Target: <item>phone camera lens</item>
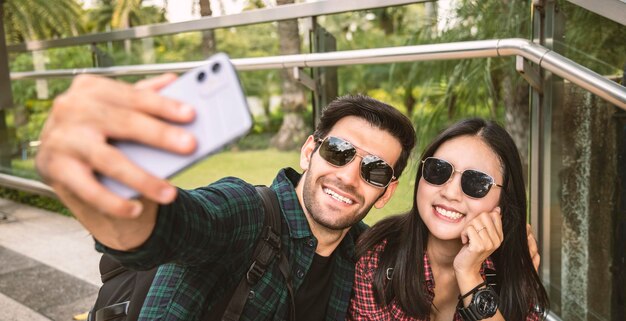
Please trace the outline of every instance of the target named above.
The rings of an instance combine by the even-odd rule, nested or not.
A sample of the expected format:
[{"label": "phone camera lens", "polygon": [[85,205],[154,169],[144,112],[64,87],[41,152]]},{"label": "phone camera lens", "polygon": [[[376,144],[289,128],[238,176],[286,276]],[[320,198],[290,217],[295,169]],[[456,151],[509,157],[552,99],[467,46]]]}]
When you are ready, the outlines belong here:
[{"label": "phone camera lens", "polygon": [[199,82],[203,82],[206,78],[206,73],[202,71],[197,74],[197,81]]},{"label": "phone camera lens", "polygon": [[220,71],[221,67],[220,63],[214,63],[211,68],[214,74],[215,73],[216,73]]}]

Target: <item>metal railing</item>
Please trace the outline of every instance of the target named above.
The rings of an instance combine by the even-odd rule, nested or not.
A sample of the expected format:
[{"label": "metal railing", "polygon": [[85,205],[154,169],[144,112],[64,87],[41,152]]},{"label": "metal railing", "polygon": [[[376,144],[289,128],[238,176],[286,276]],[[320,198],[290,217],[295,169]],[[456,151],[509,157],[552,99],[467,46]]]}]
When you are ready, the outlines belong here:
[{"label": "metal railing", "polygon": [[10,175],[6,174],[0,173],[0,186],[23,191],[36,194],[45,196],[55,198],[57,197],[53,189],[49,186],[45,184],[35,180]]},{"label": "metal railing", "polygon": [[[406,62],[516,56],[524,57],[539,67],[573,83],[626,110],[626,88],[551,50],[525,39],[510,38],[501,39],[409,46],[305,54],[252,58],[233,59],[232,61],[236,68],[241,71],[294,68],[341,66],[361,64],[376,64]],[[85,73],[114,76],[159,74],[165,72],[182,72],[200,65],[202,61],[191,62],[122,66],[99,68],[92,68],[23,72],[11,73],[11,80],[25,79],[71,77]]]},{"label": "metal railing", "polygon": [[[601,97],[626,110],[626,88],[546,48],[525,39],[514,38],[411,46],[383,48],[256,58],[232,59],[233,64],[239,71],[291,68],[342,66],[365,64],[496,57],[501,56],[519,56]],[[273,8],[255,10],[221,17],[206,17],[190,21],[142,26],[123,30],[59,39],[26,42],[22,44],[8,46],[6,50],[16,52],[48,49],[52,48],[149,37],[195,31],[310,17],[377,8],[427,2],[433,0],[389,0],[382,3],[377,0],[362,0],[358,2],[324,1],[281,6]],[[15,72],[10,74],[11,80],[69,77],[85,73],[113,76],[158,74],[165,72],[183,72],[202,64],[202,61],[108,67],[41,71],[35,72]],[[54,193],[48,186],[33,180],[2,174],[0,178],[0,186],[8,186],[48,196]]]},{"label": "metal railing", "polygon": [[[540,67],[553,73],[603,98],[621,108],[626,110],[626,88],[553,51],[525,39],[503,39],[398,47],[358,50],[253,58],[232,59],[233,64],[241,71],[292,68],[343,66],[361,64],[376,64],[421,61],[516,56],[521,56]],[[19,72],[11,73],[11,80],[24,79],[70,77],[80,74],[89,73],[109,76],[140,75],[156,74],[166,72],[182,72],[200,65],[202,61],[192,62],[94,68],[43,71],[39,72]],[[50,196],[51,189],[41,182],[25,179],[11,179],[2,174],[0,178],[0,185],[8,186]]]},{"label": "metal railing", "polygon": [[139,26],[122,30],[91,34],[67,38],[36,41],[29,41],[25,43],[7,46],[7,50],[11,52],[19,52],[41,50],[68,46],[87,45],[98,43],[151,37],[212,29],[241,26],[253,24],[266,23],[284,20],[304,18],[381,8],[436,1],[437,0],[371,0],[345,1],[328,0],[279,6],[273,8],[259,9],[229,15],[205,17],[188,21]]},{"label": "metal railing", "polygon": [[[92,45],[92,44],[160,36],[212,29],[225,28],[294,19],[307,18],[350,12],[437,1],[435,0],[370,0],[348,1],[323,0],[312,2],[278,6],[272,8],[252,10],[230,15],[205,17],[183,22],[146,25],[116,31],[97,33],[65,38],[34,41],[29,41],[21,44],[9,45],[0,49],[7,52],[28,52],[69,46]],[[0,185],[41,195],[57,197],[49,186],[38,181],[0,173]],[[96,69],[89,68],[62,72],[58,75],[53,71],[45,71],[40,76],[37,72],[11,73],[10,79],[49,78],[72,76],[82,73],[104,74]],[[129,75],[152,74],[161,72],[158,67],[147,73],[140,71],[153,65],[131,66],[104,68],[109,71],[103,73],[112,76],[119,73]],[[164,71],[184,71],[196,66],[202,62],[179,63],[174,69],[170,64],[164,64]]]}]

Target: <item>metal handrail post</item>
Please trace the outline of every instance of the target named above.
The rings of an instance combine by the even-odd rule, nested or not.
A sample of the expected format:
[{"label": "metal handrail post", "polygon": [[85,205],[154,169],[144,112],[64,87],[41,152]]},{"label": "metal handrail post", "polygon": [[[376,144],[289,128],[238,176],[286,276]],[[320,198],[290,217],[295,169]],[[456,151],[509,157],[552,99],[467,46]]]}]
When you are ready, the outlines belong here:
[{"label": "metal handrail post", "polygon": [[4,23],[3,19],[4,15],[4,0],[0,0],[0,166],[10,166],[10,150],[9,129],[7,123],[6,116],[7,110],[13,106],[13,101],[11,81],[10,72],[4,27]]}]

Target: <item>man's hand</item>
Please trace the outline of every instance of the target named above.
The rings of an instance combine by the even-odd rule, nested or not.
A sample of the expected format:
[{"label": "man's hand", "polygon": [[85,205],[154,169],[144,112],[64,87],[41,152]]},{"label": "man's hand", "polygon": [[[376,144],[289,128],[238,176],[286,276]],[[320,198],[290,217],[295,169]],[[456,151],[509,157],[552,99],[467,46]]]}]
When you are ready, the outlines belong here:
[{"label": "man's hand", "polygon": [[[156,219],[157,204],[170,203],[176,196],[176,189],[166,181],[153,176],[132,163],[118,150],[108,143],[110,139],[134,141],[181,154],[193,152],[196,143],[194,137],[181,129],[166,122],[190,122],[194,117],[193,108],[159,95],[157,91],[177,78],[174,74],[167,74],[162,76],[143,81],[133,85],[97,76],[85,75],[77,76],[68,91],[57,97],[41,134],[41,145],[36,158],[36,168],[44,180],[55,190],[62,201],[68,206],[78,219],[100,242],[117,249],[128,249],[141,245],[150,235]],[[101,185],[95,176],[96,172],[109,176],[137,190],[143,196],[141,200],[129,200],[121,198]]]}]

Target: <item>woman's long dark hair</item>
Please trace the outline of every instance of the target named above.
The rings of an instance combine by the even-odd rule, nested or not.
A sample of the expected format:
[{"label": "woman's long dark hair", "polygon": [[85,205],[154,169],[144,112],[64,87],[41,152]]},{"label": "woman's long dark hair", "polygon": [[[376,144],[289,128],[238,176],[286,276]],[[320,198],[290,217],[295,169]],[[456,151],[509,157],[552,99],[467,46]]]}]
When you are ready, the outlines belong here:
[{"label": "woman's long dark hair", "polygon": [[[461,121],[453,125],[444,131],[425,149],[421,159],[432,156],[441,145],[447,141],[460,136],[476,136],[482,139],[500,159],[504,172],[503,186],[499,204],[501,209],[504,239],[501,245],[491,256],[496,267],[500,301],[499,309],[507,321],[524,320],[534,306],[547,311],[549,304],[547,294],[533,265],[529,252],[526,231],[526,195],[520,157],[514,142],[506,130],[494,122],[475,118]],[[395,299],[407,314],[417,318],[423,318],[431,314],[425,284],[423,257],[427,247],[428,229],[420,217],[415,199],[422,173],[421,161],[415,178],[414,202],[411,210],[407,213],[382,220],[362,235],[357,248],[357,256],[362,256],[380,242],[387,239],[387,244],[380,258],[378,269],[375,273],[373,287],[376,300],[382,306],[388,305]],[[386,268],[394,268],[391,281],[386,280]]]}]

